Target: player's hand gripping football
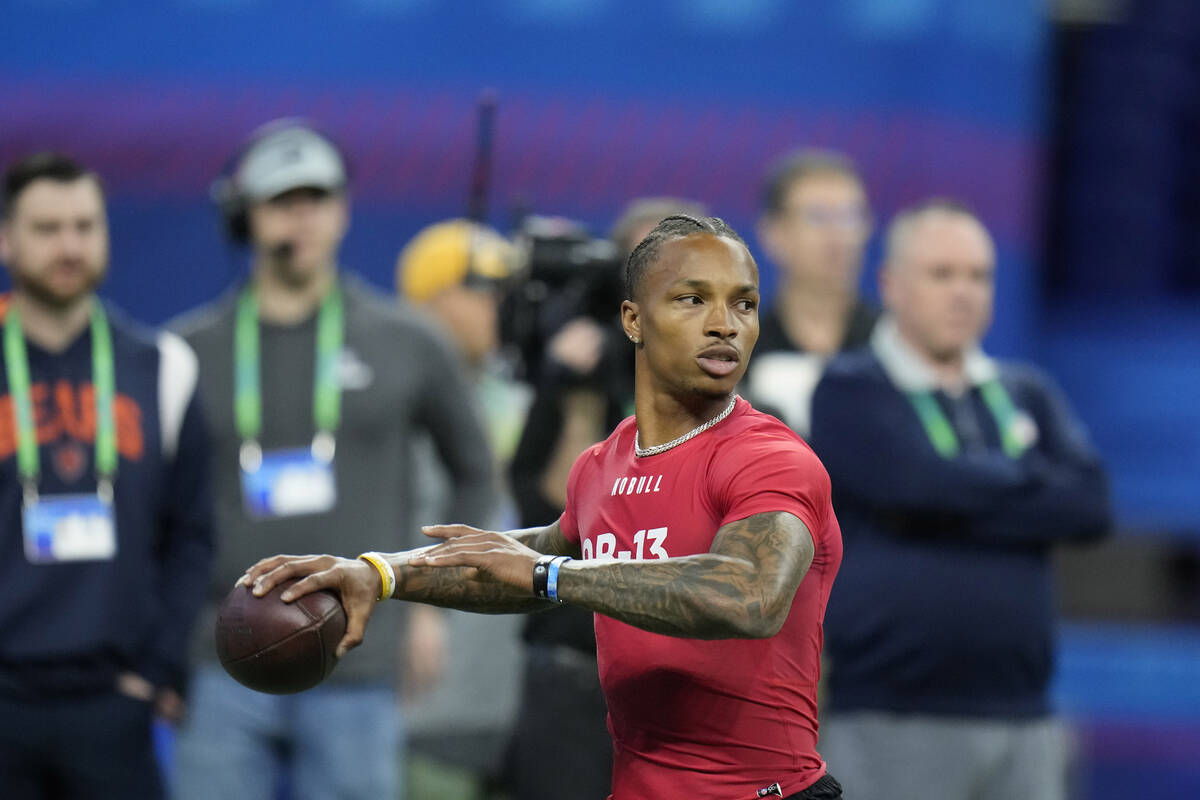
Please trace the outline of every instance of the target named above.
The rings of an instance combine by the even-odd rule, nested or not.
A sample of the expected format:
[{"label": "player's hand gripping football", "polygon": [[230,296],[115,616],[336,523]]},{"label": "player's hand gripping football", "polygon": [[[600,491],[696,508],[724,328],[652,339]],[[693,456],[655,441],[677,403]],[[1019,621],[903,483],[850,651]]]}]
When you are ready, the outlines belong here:
[{"label": "player's hand gripping football", "polygon": [[335,652],[339,659],[362,642],[367,624],[381,590],[381,578],[373,566],[363,560],[342,558],[329,555],[313,556],[279,555],[258,561],[237,582],[250,587],[255,596],[264,596],[277,584],[290,578],[302,579],[281,594],[281,600],[288,602],[321,589],[332,590],[338,594],[347,618],[346,632]]},{"label": "player's hand gripping football", "polygon": [[465,577],[478,581],[505,584],[533,594],[532,578],[534,565],[541,554],[503,533],[482,530],[463,525],[436,525],[421,528],[425,535],[442,540],[441,544],[414,554],[409,561],[412,566],[425,567],[462,567],[466,569]]}]

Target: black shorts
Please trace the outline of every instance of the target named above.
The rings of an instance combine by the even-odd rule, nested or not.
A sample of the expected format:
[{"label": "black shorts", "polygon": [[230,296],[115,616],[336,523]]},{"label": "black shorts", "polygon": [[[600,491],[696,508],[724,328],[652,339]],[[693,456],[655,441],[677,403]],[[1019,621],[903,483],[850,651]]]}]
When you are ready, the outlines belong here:
[{"label": "black shorts", "polygon": [[783,800],[836,800],[842,797],[842,788],[839,782],[827,773],[806,789],[788,796]]}]

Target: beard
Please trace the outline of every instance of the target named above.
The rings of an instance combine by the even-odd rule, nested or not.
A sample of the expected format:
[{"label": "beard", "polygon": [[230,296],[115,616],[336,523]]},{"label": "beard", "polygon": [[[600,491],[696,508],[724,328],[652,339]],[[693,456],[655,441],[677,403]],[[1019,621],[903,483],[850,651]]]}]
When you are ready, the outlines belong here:
[{"label": "beard", "polygon": [[40,274],[14,270],[12,276],[14,285],[40,305],[56,311],[66,311],[91,294],[103,279],[107,271],[107,265],[90,268],[85,264],[80,270],[80,277],[68,288],[63,288],[50,279],[45,278]]}]

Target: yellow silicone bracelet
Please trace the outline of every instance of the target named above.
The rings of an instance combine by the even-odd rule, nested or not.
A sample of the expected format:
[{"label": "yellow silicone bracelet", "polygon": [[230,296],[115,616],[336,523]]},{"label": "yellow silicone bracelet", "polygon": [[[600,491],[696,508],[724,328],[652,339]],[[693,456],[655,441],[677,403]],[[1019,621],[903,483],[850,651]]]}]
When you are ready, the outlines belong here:
[{"label": "yellow silicone bracelet", "polygon": [[358,558],[365,561],[373,566],[379,574],[381,579],[381,591],[377,601],[382,601],[388,599],[392,596],[394,589],[394,580],[390,567],[379,554],[371,552],[361,554]]}]

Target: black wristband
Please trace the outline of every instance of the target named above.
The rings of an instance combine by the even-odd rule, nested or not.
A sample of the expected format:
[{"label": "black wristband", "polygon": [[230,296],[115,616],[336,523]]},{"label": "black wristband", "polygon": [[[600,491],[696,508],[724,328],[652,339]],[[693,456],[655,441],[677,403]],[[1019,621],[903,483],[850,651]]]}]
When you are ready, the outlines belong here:
[{"label": "black wristband", "polygon": [[549,564],[557,557],[552,554],[547,554],[539,557],[534,565],[532,582],[534,595],[541,599],[549,599],[548,590]]}]

